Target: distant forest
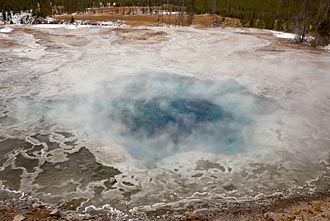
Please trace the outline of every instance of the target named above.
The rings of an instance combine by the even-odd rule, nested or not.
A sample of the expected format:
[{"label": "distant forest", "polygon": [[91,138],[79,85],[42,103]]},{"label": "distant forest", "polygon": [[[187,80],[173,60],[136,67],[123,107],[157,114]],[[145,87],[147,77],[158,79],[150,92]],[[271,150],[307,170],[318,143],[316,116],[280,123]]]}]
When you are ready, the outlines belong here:
[{"label": "distant forest", "polygon": [[114,2],[116,7],[125,6],[162,7],[166,8],[170,4],[172,9],[187,13],[192,20],[194,14],[201,14],[208,13],[228,17],[239,18],[242,26],[262,28],[284,31],[295,32],[301,37],[300,41],[303,41],[306,33],[313,33],[317,40],[316,44],[320,45],[329,43],[330,29],[330,0],[110,0],[16,0],[0,0],[0,11],[2,11],[4,17],[8,11],[17,12],[23,10],[32,10],[34,15],[43,16],[47,16],[56,13],[65,13],[82,12],[89,8],[96,8],[110,6],[114,6]]}]

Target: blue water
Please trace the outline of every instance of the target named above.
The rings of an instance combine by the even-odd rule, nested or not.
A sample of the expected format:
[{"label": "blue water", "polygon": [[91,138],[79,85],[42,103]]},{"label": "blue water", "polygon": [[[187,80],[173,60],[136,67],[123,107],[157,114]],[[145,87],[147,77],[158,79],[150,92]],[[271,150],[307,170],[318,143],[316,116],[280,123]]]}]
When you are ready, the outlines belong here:
[{"label": "blue water", "polygon": [[124,104],[130,103],[130,105],[117,105],[122,107],[118,116],[113,117],[119,120],[126,126],[121,136],[133,138],[134,142],[130,144],[129,151],[133,157],[149,162],[157,161],[163,158],[176,153],[196,150],[217,153],[232,153],[237,152],[241,149],[244,142],[241,134],[239,130],[231,125],[235,119],[230,113],[225,111],[218,105],[207,100],[190,98],[180,98],[162,97],[149,100],[129,101],[125,101]]},{"label": "blue water", "polygon": [[100,82],[93,93],[61,96],[61,99],[51,102],[47,101],[42,103],[41,107],[33,109],[48,110],[37,115],[42,116],[44,123],[49,120],[56,121],[60,119],[66,121],[72,121],[83,128],[88,128],[88,133],[95,133],[111,144],[116,143],[122,145],[133,158],[150,163],[156,162],[169,156],[184,152],[197,151],[212,153],[235,154],[245,150],[244,131],[248,130],[250,134],[253,133],[253,123],[260,115],[268,113],[272,108],[272,101],[253,95],[245,88],[234,80],[228,79],[220,81],[214,80],[204,80],[196,78],[161,73],[159,74],[145,74],[119,77]]},{"label": "blue water", "polygon": [[115,99],[109,99],[110,107],[107,117],[112,122],[122,125],[115,136],[117,141],[123,145],[134,158],[148,162],[154,162],[177,153],[192,151],[199,151],[213,153],[235,154],[244,151],[245,146],[243,130],[249,126],[257,116],[266,112],[268,103],[264,98],[260,98],[248,93],[246,89],[233,80],[215,81],[165,74],[145,75],[118,80],[118,82],[125,81],[122,89],[126,92],[118,96],[116,87],[105,83],[105,88],[109,95],[116,94]]},{"label": "blue water", "polygon": [[191,134],[193,130],[200,127],[204,127],[208,124],[220,121],[227,121],[232,119],[231,115],[225,112],[221,107],[206,100],[187,98],[178,98],[170,99],[166,97],[156,98],[149,100],[132,101],[131,105],[132,109],[127,109],[124,107],[121,111],[120,119],[132,133],[139,135],[143,132],[147,137],[158,136],[162,133],[170,131],[171,139],[177,140],[181,137]]}]

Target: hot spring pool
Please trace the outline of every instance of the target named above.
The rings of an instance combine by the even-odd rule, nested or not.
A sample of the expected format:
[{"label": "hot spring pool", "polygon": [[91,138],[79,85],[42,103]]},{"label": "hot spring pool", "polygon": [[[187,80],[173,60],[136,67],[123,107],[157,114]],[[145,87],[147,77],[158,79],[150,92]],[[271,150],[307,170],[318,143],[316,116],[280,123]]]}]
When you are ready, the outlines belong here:
[{"label": "hot spring pool", "polygon": [[114,78],[104,82],[100,82],[92,93],[75,95],[71,97],[56,99],[48,99],[31,108],[33,117],[42,116],[38,121],[53,121],[55,117],[57,121],[71,121],[77,124],[83,123],[80,127],[91,129],[95,132],[99,132],[108,139],[123,146],[133,158],[149,163],[156,162],[170,156],[183,152],[198,151],[209,153],[234,154],[244,151],[245,146],[244,139],[244,133],[259,115],[270,113],[275,107],[274,102],[268,99],[256,96],[250,93],[246,89],[233,79],[220,80],[211,80],[180,76],[175,74],[156,73],[152,74],[141,74]]},{"label": "hot spring pool", "polygon": [[310,195],[317,191],[328,192],[329,162],[329,55],[309,49],[285,48],[271,44],[272,33],[264,30],[178,28],[174,27],[106,29],[100,27],[82,28],[76,30],[28,28],[15,26],[15,31],[0,36],[6,46],[1,48],[0,111],[0,171],[0,180],[4,188],[27,193],[48,203],[63,205],[82,212],[87,208],[114,208],[126,214],[132,214],[140,209],[142,214],[153,209],[156,214],[176,211],[184,213],[190,209],[208,209],[215,204],[221,211],[224,205],[233,205],[237,202],[255,202],[260,199],[272,203],[275,198]]}]

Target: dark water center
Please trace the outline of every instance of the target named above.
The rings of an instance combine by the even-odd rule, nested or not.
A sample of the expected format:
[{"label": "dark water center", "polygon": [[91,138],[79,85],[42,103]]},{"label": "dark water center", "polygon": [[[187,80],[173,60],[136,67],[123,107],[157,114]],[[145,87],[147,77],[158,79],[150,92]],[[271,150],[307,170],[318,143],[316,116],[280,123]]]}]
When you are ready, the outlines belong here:
[{"label": "dark water center", "polygon": [[122,110],[121,120],[131,132],[140,135],[144,135],[148,137],[159,136],[163,133],[169,133],[171,140],[178,141],[180,137],[190,135],[195,130],[200,127],[205,127],[211,123],[215,123],[220,120],[227,121],[232,118],[230,114],[225,112],[221,107],[207,100],[187,98],[181,98],[169,99],[165,97],[153,99],[131,102],[131,109],[126,109]]},{"label": "dark water center", "polygon": [[176,153],[185,152],[196,150],[210,152],[234,152],[242,147],[243,141],[242,137],[237,129],[229,125],[235,120],[233,116],[218,105],[204,99],[196,98],[177,98],[171,97],[163,97],[146,100],[130,101],[131,100],[119,101],[116,105],[120,111],[112,113],[112,119],[118,120],[125,126],[121,133],[122,138],[129,138],[130,142],[128,143],[129,151],[135,158],[149,162],[153,162]]}]

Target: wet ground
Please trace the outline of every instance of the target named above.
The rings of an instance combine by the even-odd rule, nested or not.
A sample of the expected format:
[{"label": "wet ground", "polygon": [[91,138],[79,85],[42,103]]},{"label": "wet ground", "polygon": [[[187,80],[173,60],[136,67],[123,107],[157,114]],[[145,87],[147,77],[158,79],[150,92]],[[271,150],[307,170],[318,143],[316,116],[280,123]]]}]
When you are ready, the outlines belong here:
[{"label": "wet ground", "polygon": [[329,194],[330,134],[329,52],[306,48],[290,47],[290,42],[279,41],[268,31],[234,29],[152,28],[119,29],[99,27],[85,27],[73,29],[59,28],[53,29],[33,27],[13,27],[13,31],[0,34],[1,53],[0,58],[0,179],[4,189],[23,192],[62,209],[81,212],[104,207],[116,212],[122,216],[135,214],[137,219],[145,214],[150,217],[187,216],[186,211],[198,211],[215,219],[221,208],[236,208],[242,211],[250,205],[257,211],[271,207],[272,203],[285,199],[325,195]]}]

